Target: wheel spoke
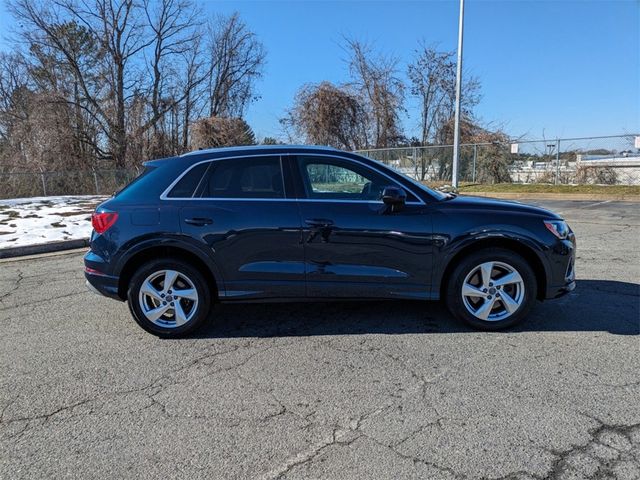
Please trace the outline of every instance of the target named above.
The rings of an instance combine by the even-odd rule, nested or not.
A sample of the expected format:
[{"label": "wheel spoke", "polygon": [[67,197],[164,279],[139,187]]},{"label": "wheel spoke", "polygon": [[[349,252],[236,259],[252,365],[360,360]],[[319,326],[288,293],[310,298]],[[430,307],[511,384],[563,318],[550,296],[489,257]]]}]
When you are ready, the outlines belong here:
[{"label": "wheel spoke", "polygon": [[511,314],[517,310],[520,305],[513,299],[510,295],[503,291],[500,295],[500,299],[506,310],[509,314]]},{"label": "wheel spoke", "polygon": [[178,272],[172,270],[168,270],[165,272],[164,283],[163,292],[167,294],[167,291],[172,289],[173,285],[176,280],[178,276]]},{"label": "wheel spoke", "polygon": [[186,323],[187,321],[187,317],[181,305],[179,299],[177,302],[176,300],[174,307],[176,326],[180,326]]},{"label": "wheel spoke", "polygon": [[487,320],[493,308],[496,298],[494,297],[491,299],[487,299],[475,312],[475,316],[483,320]]},{"label": "wheel spoke", "polygon": [[167,304],[168,305],[162,305],[154,309],[145,312],[146,317],[151,321],[155,322],[156,321],[171,307]]},{"label": "wheel spoke", "polygon": [[463,284],[462,293],[463,296],[472,297],[478,297],[485,298],[489,295],[480,289],[468,283]]},{"label": "wheel spoke", "polygon": [[173,296],[177,298],[182,298],[194,301],[197,300],[197,291],[194,289],[184,289],[180,290],[174,290],[173,292]]},{"label": "wheel spoke", "polygon": [[512,271],[514,272],[509,273],[498,279],[493,281],[494,286],[503,286],[516,283],[522,283],[522,278],[517,271]]},{"label": "wheel spoke", "polygon": [[481,274],[482,280],[482,284],[484,288],[488,288],[491,281],[491,273],[493,269],[494,263],[492,262],[487,262],[480,265]]},{"label": "wheel spoke", "polygon": [[162,301],[162,296],[161,298],[160,293],[148,280],[143,283],[143,284],[140,290],[144,294],[154,298],[156,300],[160,302]]}]

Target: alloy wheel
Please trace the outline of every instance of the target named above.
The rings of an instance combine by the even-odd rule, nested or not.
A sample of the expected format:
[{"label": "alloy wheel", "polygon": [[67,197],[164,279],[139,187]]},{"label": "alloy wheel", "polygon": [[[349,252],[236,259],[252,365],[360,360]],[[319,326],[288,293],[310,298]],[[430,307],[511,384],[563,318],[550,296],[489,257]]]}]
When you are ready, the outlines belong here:
[{"label": "alloy wheel", "polygon": [[197,312],[198,306],[198,293],[192,280],[186,274],[173,270],[161,270],[153,273],[146,278],[139,289],[139,304],[142,312],[149,321],[164,328],[177,328],[189,322]]},{"label": "alloy wheel", "polygon": [[523,278],[515,268],[507,263],[495,261],[489,261],[476,266],[468,274],[463,281],[461,293],[464,304],[469,313],[481,320],[493,322],[504,320],[514,314],[521,306],[525,298],[525,290]]}]

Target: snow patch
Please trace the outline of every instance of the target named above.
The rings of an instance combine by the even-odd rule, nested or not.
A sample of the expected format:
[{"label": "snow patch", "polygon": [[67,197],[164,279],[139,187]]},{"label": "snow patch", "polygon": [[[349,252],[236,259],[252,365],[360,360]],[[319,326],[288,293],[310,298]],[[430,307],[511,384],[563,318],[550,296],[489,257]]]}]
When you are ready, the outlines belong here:
[{"label": "snow patch", "polygon": [[41,244],[58,241],[89,238],[92,229],[90,217],[97,206],[109,197],[101,196],[57,196],[55,197],[37,197],[0,200],[0,249],[20,246]]}]

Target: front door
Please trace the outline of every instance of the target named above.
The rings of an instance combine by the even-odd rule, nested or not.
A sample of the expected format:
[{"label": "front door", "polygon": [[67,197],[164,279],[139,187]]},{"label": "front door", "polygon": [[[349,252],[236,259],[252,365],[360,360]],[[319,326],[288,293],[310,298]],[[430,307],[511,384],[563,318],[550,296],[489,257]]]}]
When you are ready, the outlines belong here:
[{"label": "front door", "polygon": [[301,156],[296,157],[299,183],[303,184],[303,197],[300,201],[307,280],[307,295],[311,297],[392,298],[429,298],[432,262],[431,223],[428,207],[417,197],[409,192],[404,208],[392,213],[381,200],[382,190],[388,186],[401,186],[383,173],[355,160],[328,156]]}]

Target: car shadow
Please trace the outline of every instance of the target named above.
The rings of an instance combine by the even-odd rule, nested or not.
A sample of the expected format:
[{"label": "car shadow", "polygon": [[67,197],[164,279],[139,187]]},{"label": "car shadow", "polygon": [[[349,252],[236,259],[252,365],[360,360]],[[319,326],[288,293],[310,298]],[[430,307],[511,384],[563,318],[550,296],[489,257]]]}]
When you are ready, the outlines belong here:
[{"label": "car shadow", "polygon": [[[432,334],[476,332],[469,327],[455,319],[441,302],[399,301],[352,301],[344,302],[278,303],[260,304],[223,304],[216,307],[214,321],[202,330],[197,337],[213,338],[226,337],[271,337],[370,334],[387,334],[391,335],[423,333]],[[640,335],[640,284],[605,280],[578,280],[574,292],[555,300],[536,303],[528,318],[521,324],[506,331],[513,332],[544,331],[599,331],[622,335]]]}]

